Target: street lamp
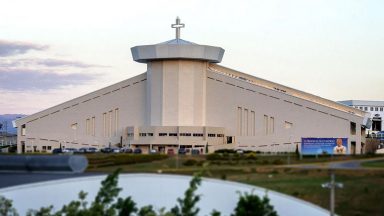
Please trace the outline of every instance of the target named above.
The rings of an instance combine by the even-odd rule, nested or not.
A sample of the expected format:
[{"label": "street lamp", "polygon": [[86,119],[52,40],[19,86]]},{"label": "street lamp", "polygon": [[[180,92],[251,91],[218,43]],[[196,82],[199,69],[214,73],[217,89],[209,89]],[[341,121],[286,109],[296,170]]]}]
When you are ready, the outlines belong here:
[{"label": "street lamp", "polygon": [[330,189],[330,215],[333,216],[334,216],[335,212],[334,210],[335,206],[335,189],[338,188],[343,188],[343,183],[341,183],[335,182],[335,176],[334,171],[331,170],[331,181],[329,182],[324,183],[320,186],[322,186],[322,188],[326,188]]}]

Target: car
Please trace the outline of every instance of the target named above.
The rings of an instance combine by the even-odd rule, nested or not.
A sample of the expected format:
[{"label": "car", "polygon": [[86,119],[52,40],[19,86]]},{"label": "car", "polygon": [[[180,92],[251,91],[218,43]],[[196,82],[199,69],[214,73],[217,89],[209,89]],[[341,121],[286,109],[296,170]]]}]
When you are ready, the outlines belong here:
[{"label": "car", "polygon": [[159,152],[155,149],[152,149],[148,152],[151,154],[155,154]]},{"label": "car", "polygon": [[126,153],[133,153],[133,149],[128,147],[123,147],[121,150],[121,152]]},{"label": "car", "polygon": [[135,148],[137,149],[134,149],[133,153],[136,154],[141,154],[142,152],[143,151],[139,148]]},{"label": "car", "polygon": [[174,149],[167,149],[167,154],[170,155],[174,155],[175,154]]},{"label": "car", "polygon": [[78,152],[81,153],[93,153],[98,152],[98,149],[94,147],[83,147],[79,149]]},{"label": "car", "polygon": [[87,153],[87,149],[89,148],[83,147],[79,149],[78,152],[81,153]]},{"label": "car", "polygon": [[117,147],[112,147],[111,149],[112,151],[110,152],[115,153],[120,153],[121,151],[121,149]]},{"label": "car", "polygon": [[100,151],[103,153],[112,153],[112,148],[108,147],[104,147],[106,148],[102,148]]},{"label": "car", "polygon": [[198,149],[192,149],[191,154],[194,155],[199,155],[200,154],[200,150]]},{"label": "car", "polygon": [[97,148],[93,147],[89,147],[87,151],[90,153],[95,153],[99,151]]},{"label": "car", "polygon": [[184,148],[180,148],[178,151],[178,154],[181,155],[185,155],[187,152],[188,151]]},{"label": "car", "polygon": [[79,151],[75,148],[65,148],[61,151],[64,153],[72,154],[77,152]]},{"label": "car", "polygon": [[63,153],[62,149],[60,148],[56,148],[52,150],[52,154],[59,154]]}]

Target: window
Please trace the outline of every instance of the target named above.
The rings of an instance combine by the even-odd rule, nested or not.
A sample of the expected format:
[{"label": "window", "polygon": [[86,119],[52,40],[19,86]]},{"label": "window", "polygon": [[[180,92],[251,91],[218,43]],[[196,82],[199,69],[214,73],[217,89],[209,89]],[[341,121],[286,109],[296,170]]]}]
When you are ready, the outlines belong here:
[{"label": "window", "polygon": [[216,137],[216,134],[208,134],[208,137]]},{"label": "window", "polygon": [[273,134],[274,132],[274,117],[270,117],[270,133]]},{"label": "window", "polygon": [[77,125],[77,123],[73,123],[72,125],[71,123],[71,129],[76,130],[77,130],[78,123]]},{"label": "window", "polygon": [[352,122],[350,122],[350,131],[351,135],[356,135],[356,123]]},{"label": "window", "polygon": [[95,136],[95,117],[92,117],[91,122],[91,132],[92,136]]},{"label": "window", "polygon": [[88,119],[90,118],[86,119],[86,135],[90,135],[90,119]]},{"label": "window", "polygon": [[46,151],[47,147],[46,149],[46,146],[42,146],[42,150],[45,151]]},{"label": "window", "polygon": [[244,109],[244,124],[243,135],[248,136],[248,109]]},{"label": "window", "polygon": [[167,136],[167,133],[159,133],[159,136]]},{"label": "window", "polygon": [[196,137],[203,137],[203,134],[201,133],[193,133],[193,136]]},{"label": "window", "polygon": [[251,115],[250,128],[251,132],[250,134],[251,136],[255,136],[255,112],[253,111],[251,111]]},{"label": "window", "polygon": [[177,136],[177,133],[169,133],[169,136]]},{"label": "window", "polygon": [[264,115],[264,129],[265,135],[268,135],[268,116],[266,115]]},{"label": "window", "polygon": [[365,109],[363,110],[368,111],[368,108],[366,107],[363,108]]},{"label": "window", "polygon": [[21,135],[24,136],[26,135],[26,126],[24,123],[21,127]]},{"label": "window", "polygon": [[147,133],[147,135],[152,137],[153,135],[153,133]]},{"label": "window", "polygon": [[127,136],[129,137],[133,137],[134,135],[134,133],[128,133]]},{"label": "window", "polygon": [[380,111],[383,111],[383,107],[380,107]]},{"label": "window", "polygon": [[363,110],[363,107],[359,107],[360,110]]},{"label": "window", "polygon": [[370,111],[373,111],[373,107],[370,107]]},{"label": "window", "polygon": [[119,110],[117,107],[115,110],[114,120],[115,122],[114,129],[115,127],[114,133],[115,137],[117,135],[119,127]]},{"label": "window", "polygon": [[378,107],[375,107],[375,111],[378,111]]},{"label": "window", "polygon": [[148,135],[145,133],[139,133],[139,136],[142,137],[144,137]]},{"label": "window", "polygon": [[191,133],[180,133],[180,136],[191,136]]},{"label": "window", "polygon": [[242,135],[242,108],[240,107],[238,107],[237,114],[237,123],[238,135]]},{"label": "window", "polygon": [[293,124],[290,122],[285,121],[284,126],[285,129],[289,129],[292,128]]},{"label": "window", "polygon": [[47,146],[47,150],[51,150],[53,148],[51,146]]},{"label": "window", "polygon": [[106,137],[107,137],[107,113],[103,113],[103,136]]},{"label": "window", "polygon": [[217,134],[217,137],[224,137],[224,134]]},{"label": "window", "polygon": [[113,115],[113,110],[110,110],[108,113],[108,137],[111,137],[112,135],[112,130],[113,132],[112,125],[113,127],[112,121],[113,123],[113,117],[112,119]]}]

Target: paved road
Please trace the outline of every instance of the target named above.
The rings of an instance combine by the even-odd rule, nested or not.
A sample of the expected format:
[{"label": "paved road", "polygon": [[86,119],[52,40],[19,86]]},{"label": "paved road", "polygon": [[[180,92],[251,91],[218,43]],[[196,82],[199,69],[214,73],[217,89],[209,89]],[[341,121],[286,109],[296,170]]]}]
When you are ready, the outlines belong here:
[{"label": "paved road", "polygon": [[283,167],[287,167],[298,168],[307,169],[351,169],[356,170],[367,169],[371,169],[364,167],[360,165],[365,162],[376,161],[384,161],[384,156],[379,158],[362,159],[356,160],[341,161],[311,164],[305,164],[287,165]]}]

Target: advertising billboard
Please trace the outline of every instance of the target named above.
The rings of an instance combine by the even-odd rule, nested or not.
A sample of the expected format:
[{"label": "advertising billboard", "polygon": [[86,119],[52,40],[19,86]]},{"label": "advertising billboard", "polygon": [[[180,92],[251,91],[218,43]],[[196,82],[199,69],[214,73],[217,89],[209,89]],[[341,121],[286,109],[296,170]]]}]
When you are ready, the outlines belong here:
[{"label": "advertising billboard", "polygon": [[327,154],[332,155],[330,154],[336,155],[349,154],[348,147],[348,138],[302,138],[301,150],[301,154],[308,155],[316,155]]}]

